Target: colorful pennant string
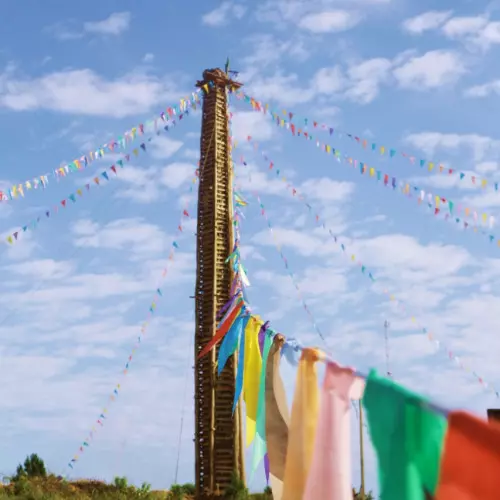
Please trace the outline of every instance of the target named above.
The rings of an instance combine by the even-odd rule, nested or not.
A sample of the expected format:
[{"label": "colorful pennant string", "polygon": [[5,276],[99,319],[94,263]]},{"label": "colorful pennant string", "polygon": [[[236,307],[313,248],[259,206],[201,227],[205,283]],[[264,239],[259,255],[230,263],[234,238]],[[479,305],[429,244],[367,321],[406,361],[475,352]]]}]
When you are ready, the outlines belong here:
[{"label": "colorful pennant string", "polygon": [[[41,220],[50,218],[57,214],[61,208],[64,209],[73,204],[85,193],[88,193],[92,187],[100,187],[108,183],[110,180],[118,175],[118,171],[132,160],[139,155],[140,152],[147,153],[146,143],[150,143],[156,136],[152,136],[131,151],[132,154],[124,154],[122,159],[119,160],[114,164],[93,178],[93,181],[80,188],[56,205],[50,210],[46,210],[43,215],[38,217],[14,232],[6,238],[7,243],[11,245],[17,242],[21,234],[26,232],[28,229],[32,230],[37,228]],[[157,136],[164,132],[168,132],[171,128],[177,126],[178,120],[168,117],[162,129],[157,131]],[[177,116],[180,122],[184,117],[189,115],[189,108],[185,111]]]},{"label": "colorful pennant string", "polygon": [[[162,287],[168,273],[171,261],[173,261],[176,249],[179,249],[179,244],[174,239],[170,250],[167,263],[162,272],[160,282],[153,295],[153,298],[150,304],[146,318],[141,324],[140,333],[128,358],[122,371],[120,381],[115,385],[113,390],[108,399],[108,403],[102,410],[87,436],[79,447],[77,452],[69,462],[68,467],[74,470],[74,466],[84,452],[90,445],[99,427],[103,427],[108,415],[109,405],[114,402],[119,395],[122,387],[123,382],[129,370],[133,358],[143,341],[150,323],[154,316],[158,304],[163,295]],[[179,224],[176,231],[177,238],[183,233],[183,222],[187,219],[191,218],[188,210],[190,197],[187,197],[186,203],[182,211]],[[193,179],[189,192],[193,192],[193,186],[197,180],[197,172]]]},{"label": "colorful pennant string", "polygon": [[[399,183],[400,187],[399,192],[409,199],[415,199],[418,205],[422,205],[425,199],[425,205],[430,211],[430,215],[437,217],[443,215],[440,209],[436,207],[435,203],[441,202],[445,199],[436,200],[438,198],[429,193],[426,200],[425,191],[420,191],[420,194],[415,198],[412,194],[413,190],[409,189],[401,183]],[[470,228],[475,232],[477,232],[489,238],[490,243],[495,240],[495,236],[481,227],[477,226],[472,226],[467,222],[457,217],[453,217],[450,212],[446,212],[443,217],[443,221],[458,224],[463,222],[463,229],[465,230]],[[247,136],[247,141],[252,143],[255,151],[259,150],[259,144],[254,141],[251,136]],[[286,177],[281,175],[279,169],[274,170],[278,178],[287,184],[288,181]],[[265,153],[261,152],[263,158],[268,162],[269,170],[274,169],[274,164],[270,162]],[[393,191],[397,192],[395,186],[398,184],[393,177],[393,182],[391,185]],[[453,210],[454,204],[448,200],[449,206],[451,206],[451,210]],[[362,174],[366,173],[366,169],[360,169],[360,173]],[[384,186],[389,187],[388,183],[384,182]]]},{"label": "colorful pennant string", "polygon": [[178,104],[168,107],[157,116],[127,131],[116,139],[114,139],[98,148],[74,160],[70,163],[64,166],[59,167],[49,172],[18,184],[13,185],[5,191],[0,191],[0,201],[7,201],[25,196],[25,192],[32,189],[45,188],[48,186],[50,177],[57,180],[71,173],[85,169],[93,162],[98,159],[102,158],[108,153],[115,153],[118,148],[125,149],[136,137],[144,135],[147,130],[158,132],[160,124],[163,128],[169,119],[171,120],[178,115],[184,114],[190,108],[196,111],[197,105],[201,104],[200,92],[208,93],[212,85],[208,84],[201,88],[196,90],[190,96],[180,99]]},{"label": "colorful pennant string", "polygon": [[326,346],[326,340],[317,323],[313,315],[304,298],[301,290],[298,285],[297,280],[294,274],[291,270],[287,259],[284,254],[281,246],[277,239],[267,212],[261,199],[259,194],[253,191],[253,194],[259,204],[261,214],[264,218],[267,224],[269,230],[272,236],[277,250],[284,264],[286,270],[298,294],[303,307],[312,322],[314,328]]},{"label": "colorful pennant string", "polygon": [[[490,243],[496,242],[499,249],[500,247],[500,238],[485,228],[475,225],[473,226],[462,218],[464,217],[473,218],[475,224],[483,223],[491,228],[495,221],[494,217],[482,212],[480,219],[477,211],[469,207],[465,207],[439,195],[428,193],[420,188],[403,181],[399,181],[394,177],[377,170],[373,167],[369,167],[366,163],[360,162],[346,155],[342,156],[340,152],[331,146],[316,141],[316,145],[328,154],[333,154],[339,163],[342,159],[354,168],[358,168],[362,175],[366,174],[378,182],[383,181],[384,186],[388,187],[391,186],[394,191],[398,186],[401,192],[406,196],[412,198],[412,193],[419,195],[416,199],[417,203],[425,203],[427,207],[433,210],[435,216],[444,213],[444,220],[449,220],[463,226],[463,230],[471,227],[475,233],[479,233],[487,237]],[[461,218],[456,216],[463,211],[463,217]],[[312,140],[312,136],[309,135],[305,138]],[[251,136],[247,136],[247,140],[252,140]],[[273,163],[269,168],[273,169]]]},{"label": "colorful pennant string", "polygon": [[[485,381],[483,377],[463,363],[462,359],[458,356],[448,347],[435,337],[435,334],[419,323],[415,316],[411,315],[407,310],[404,303],[398,299],[384,287],[383,292],[411,321],[437,348],[443,350],[452,361],[463,370],[471,375],[485,388],[489,391],[495,394],[497,398],[500,398],[500,394],[493,385]],[[368,278],[373,282],[377,281],[374,275],[361,261],[359,261],[354,254],[350,254],[346,246],[327,226],[324,220],[300,192],[291,183],[287,182],[286,186],[293,198],[301,200],[307,208],[309,213],[314,212],[314,218],[316,223],[324,229],[341,249],[343,254],[359,267],[362,274]],[[266,162],[270,161],[266,154],[264,158]],[[246,161],[242,157],[242,164],[246,166]],[[280,176],[280,171],[276,170],[277,176]]]},{"label": "colorful pennant string", "polygon": [[[260,206],[261,214],[265,219],[271,234],[277,250],[284,264],[286,270],[297,292],[302,305],[302,306],[308,315],[312,323],[314,328],[326,346],[326,340],[304,298],[301,290],[298,284],[294,274],[291,270],[287,259],[283,253],[281,246],[277,240],[267,213],[258,193],[254,192],[254,194]],[[230,131],[230,138],[231,152],[236,146],[233,140],[231,125],[232,114],[229,110],[229,115],[228,119]],[[235,204],[238,206],[246,206],[247,202],[240,197],[238,193],[235,193]],[[233,171],[235,170],[233,155],[231,159]]]},{"label": "colorful pennant string", "polygon": [[[446,167],[442,163],[433,160],[419,159],[413,155],[401,151],[396,148],[388,147],[372,142],[357,135],[342,131],[336,127],[332,127],[307,118],[299,117],[297,114],[283,110],[281,114],[271,109],[268,103],[264,104],[249,96],[239,89],[234,94],[238,99],[250,104],[254,110],[261,112],[268,115],[275,121],[278,126],[287,127],[293,127],[299,135],[310,136],[309,129],[311,126],[314,131],[323,131],[329,133],[330,136],[335,135],[340,138],[346,136],[363,148],[379,154],[382,156],[387,156],[391,159],[401,156],[407,160],[413,165],[417,165],[422,169],[426,166],[428,171],[447,175],[455,175],[461,180],[467,179],[475,186],[484,189],[492,185],[495,191],[499,190],[499,183],[458,170]],[[289,125],[286,125],[287,121],[281,117],[282,115],[289,118]],[[292,119],[296,123],[292,125]],[[303,125],[297,125],[303,122]]]}]

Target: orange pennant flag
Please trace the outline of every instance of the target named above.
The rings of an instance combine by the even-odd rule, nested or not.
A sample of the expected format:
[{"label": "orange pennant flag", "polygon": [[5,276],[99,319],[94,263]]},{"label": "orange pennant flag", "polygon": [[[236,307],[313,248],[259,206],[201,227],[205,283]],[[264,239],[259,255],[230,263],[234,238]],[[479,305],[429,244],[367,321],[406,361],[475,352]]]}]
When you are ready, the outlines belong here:
[{"label": "orange pennant flag", "polygon": [[202,350],[198,356],[198,360],[199,359],[208,353],[227,333],[237,317],[240,313],[243,306],[243,302],[240,302],[234,309],[225,322],[221,326],[216,333],[212,338],[206,345]]}]

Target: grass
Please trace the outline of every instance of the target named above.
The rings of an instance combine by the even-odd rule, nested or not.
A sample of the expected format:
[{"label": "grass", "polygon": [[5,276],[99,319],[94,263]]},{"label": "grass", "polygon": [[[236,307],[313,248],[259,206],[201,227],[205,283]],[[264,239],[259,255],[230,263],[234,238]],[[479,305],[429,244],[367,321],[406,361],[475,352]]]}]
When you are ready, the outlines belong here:
[{"label": "grass", "polygon": [[[170,491],[158,491],[150,490],[147,484],[140,488],[128,485],[125,478],[116,478],[114,483],[110,484],[97,480],[78,480],[67,482],[53,475],[49,475],[45,477],[20,478],[8,485],[0,486],[0,500],[14,499],[25,500],[64,500],[68,499],[83,500],[93,499],[102,500],[142,499],[147,500],[193,500],[194,496],[184,493],[184,490],[191,491],[187,484],[183,487],[178,485],[173,486]],[[248,494],[242,492],[221,497],[221,499],[231,499],[272,500],[272,495],[262,494]]]}]

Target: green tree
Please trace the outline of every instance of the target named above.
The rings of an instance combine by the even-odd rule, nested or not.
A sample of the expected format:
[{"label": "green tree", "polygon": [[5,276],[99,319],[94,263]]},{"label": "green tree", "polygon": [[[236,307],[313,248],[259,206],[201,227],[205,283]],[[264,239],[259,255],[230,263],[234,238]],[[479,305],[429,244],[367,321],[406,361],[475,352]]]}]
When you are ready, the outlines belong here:
[{"label": "green tree", "polygon": [[249,492],[244,483],[235,471],[233,473],[230,484],[224,493],[223,498],[230,500],[247,500],[249,497]]},{"label": "green tree", "polygon": [[[357,492],[354,487],[353,490],[353,499],[356,500],[362,500],[361,491]],[[364,499],[365,500],[375,500],[375,498],[372,492],[370,490],[369,492],[365,492]]]},{"label": "green tree", "polygon": [[47,477],[47,473],[45,465],[43,460],[36,454],[32,454],[26,457],[23,465],[19,464],[17,467],[15,475],[12,477],[12,481],[18,481],[24,478]]}]

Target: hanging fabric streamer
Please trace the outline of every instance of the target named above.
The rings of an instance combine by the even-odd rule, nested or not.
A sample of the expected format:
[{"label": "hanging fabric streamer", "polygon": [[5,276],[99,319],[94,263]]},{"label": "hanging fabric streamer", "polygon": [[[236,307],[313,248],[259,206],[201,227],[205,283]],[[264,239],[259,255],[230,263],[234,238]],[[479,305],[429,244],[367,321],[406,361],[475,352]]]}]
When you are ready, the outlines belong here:
[{"label": "hanging fabric streamer", "polygon": [[282,500],[283,496],[283,483],[285,472],[286,456],[288,443],[289,423],[290,419],[284,386],[281,378],[279,369],[281,356],[280,351],[284,343],[284,338],[280,335],[276,335],[268,356],[266,371],[266,390],[265,394],[266,416],[266,428],[267,450],[269,458],[270,479],[273,495],[273,500]]},{"label": "hanging fabric streamer", "polygon": [[262,366],[260,375],[258,401],[256,427],[256,434],[253,453],[252,468],[252,475],[260,464],[267,452],[265,432],[265,417],[266,413],[265,402],[266,372],[267,360],[272,344],[271,336],[265,335],[262,357]]},{"label": "hanging fabric streamer", "polygon": [[342,367],[333,363],[329,363],[326,368],[321,397],[321,405],[316,433],[316,439],[313,457],[305,491],[304,500],[330,499],[341,500],[352,500],[351,463],[350,401],[361,399],[365,385],[365,381],[357,377],[352,369]]},{"label": "hanging fabric streamer", "polygon": [[319,395],[316,366],[321,357],[319,350],[307,348],[302,351],[302,355],[298,367],[295,393],[292,407],[286,461],[283,490],[283,499],[290,500],[303,500],[308,475],[313,456],[316,429],[319,407]]},{"label": "hanging fabric streamer", "polygon": [[449,425],[445,440],[445,450],[440,469],[439,483],[436,495],[436,500],[446,500],[491,499],[499,497],[500,485],[500,476],[498,472],[500,468],[500,425],[496,422],[486,422],[464,412],[452,412],[449,417]]},{"label": "hanging fabric streamer", "polygon": [[245,345],[244,368],[244,399],[246,407],[246,445],[250,446],[255,436],[259,388],[260,375],[262,368],[262,356],[259,348],[258,335],[262,323],[259,318],[251,316],[247,324],[245,331]]},{"label": "hanging fabric streamer", "polygon": [[373,369],[367,379],[363,400],[367,415],[371,439],[378,458],[378,472],[381,500],[422,500],[425,491],[434,496],[438,480],[439,468],[447,425],[446,419],[425,407],[425,399],[399,386],[390,380],[379,376]]}]

